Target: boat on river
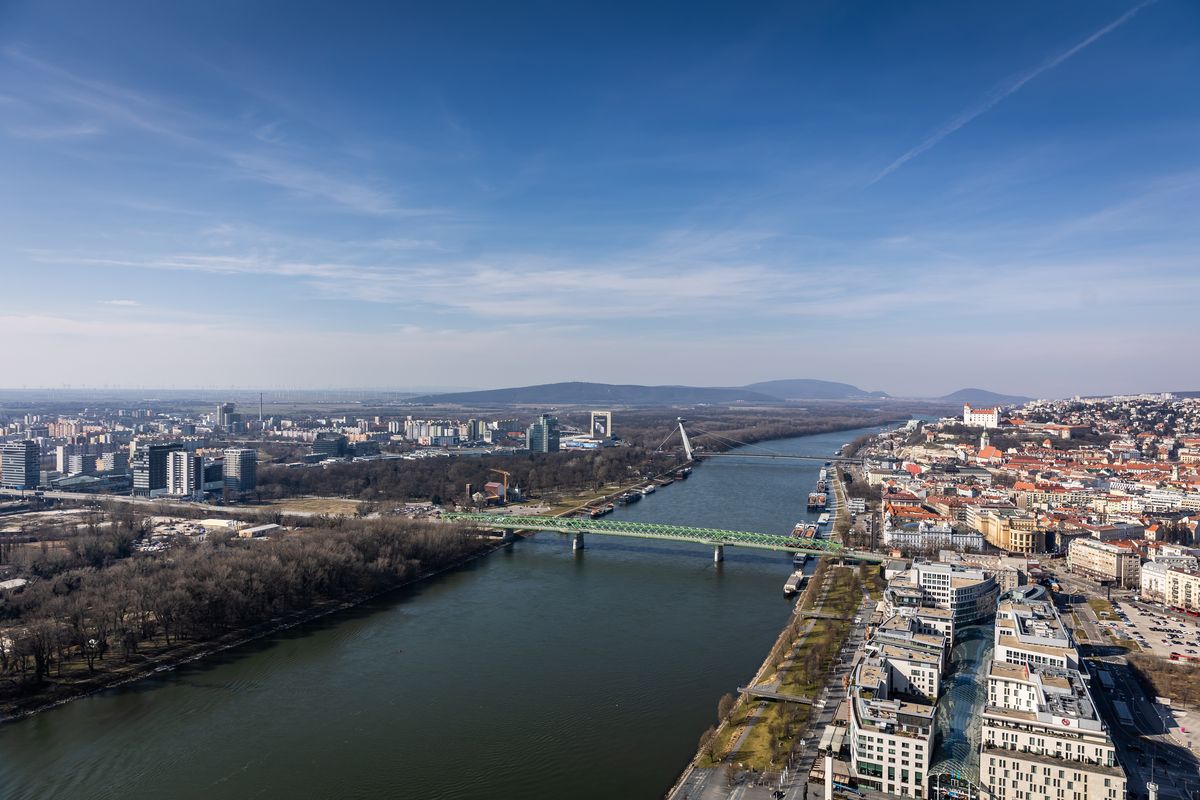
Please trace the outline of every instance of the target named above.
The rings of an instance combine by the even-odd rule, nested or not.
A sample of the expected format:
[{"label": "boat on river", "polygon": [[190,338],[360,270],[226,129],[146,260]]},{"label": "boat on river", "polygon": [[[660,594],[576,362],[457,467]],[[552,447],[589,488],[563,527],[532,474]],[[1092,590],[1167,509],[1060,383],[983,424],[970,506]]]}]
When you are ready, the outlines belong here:
[{"label": "boat on river", "polygon": [[802,588],[807,576],[804,575],[803,570],[795,570],[789,577],[785,583],[783,590],[785,596],[793,596],[799,592]]}]

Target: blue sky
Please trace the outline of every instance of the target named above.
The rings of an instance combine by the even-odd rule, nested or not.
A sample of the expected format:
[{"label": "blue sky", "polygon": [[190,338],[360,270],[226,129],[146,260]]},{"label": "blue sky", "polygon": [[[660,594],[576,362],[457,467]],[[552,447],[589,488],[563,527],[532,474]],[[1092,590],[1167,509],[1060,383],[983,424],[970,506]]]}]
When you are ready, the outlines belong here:
[{"label": "blue sky", "polygon": [[485,387],[562,380],[733,385],[782,377],[823,377],[899,394],[934,395],[968,385],[1039,395],[1200,388],[1200,213],[1200,6],[1183,0],[1058,2],[576,3],[76,3],[0,2],[0,337],[31,355],[0,373],[1,386],[292,387]]}]

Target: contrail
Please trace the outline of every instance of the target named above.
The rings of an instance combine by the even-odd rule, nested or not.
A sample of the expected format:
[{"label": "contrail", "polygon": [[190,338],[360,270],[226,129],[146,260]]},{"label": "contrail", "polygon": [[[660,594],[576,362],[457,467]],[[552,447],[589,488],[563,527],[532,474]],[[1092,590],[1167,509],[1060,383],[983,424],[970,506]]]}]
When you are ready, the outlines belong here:
[{"label": "contrail", "polygon": [[1010,83],[995,89],[980,101],[969,107],[916,146],[903,154],[875,176],[868,185],[876,183],[916,157],[930,149],[947,137],[1016,92],[1030,81],[1067,60],[1128,21],[1141,10],[1158,0],[1145,0],[1110,23],[1096,31],[1072,47],[1019,76]]}]

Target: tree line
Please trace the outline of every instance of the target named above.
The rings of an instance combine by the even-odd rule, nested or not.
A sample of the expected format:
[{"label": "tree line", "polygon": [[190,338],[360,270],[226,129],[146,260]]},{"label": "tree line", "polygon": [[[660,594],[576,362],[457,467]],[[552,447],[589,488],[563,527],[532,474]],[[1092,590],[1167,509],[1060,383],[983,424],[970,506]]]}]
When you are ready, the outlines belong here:
[{"label": "tree line", "polygon": [[335,529],[311,529],[302,534],[266,541],[240,540],[227,533],[158,554],[121,558],[110,554],[96,566],[85,560],[30,583],[23,591],[0,598],[0,699],[12,699],[70,671],[86,668],[86,674],[138,660],[140,649],[211,641],[229,633],[312,609],[323,603],[377,593],[459,561],[486,546],[479,539],[449,525],[401,520],[339,520]]},{"label": "tree line", "polygon": [[[510,472],[509,484],[533,495],[594,489],[644,474],[654,474],[682,462],[682,449],[676,433],[675,411],[659,409],[622,412],[618,431],[622,445],[597,450],[504,454],[409,460],[398,459],[330,464],[307,467],[264,465],[259,467],[259,497],[268,500],[303,495],[337,496],[370,501],[432,500],[436,503],[466,499],[466,485],[479,492],[486,482],[498,479],[492,468]],[[689,430],[696,429],[692,444],[714,451],[728,450],[730,441],[749,443],[879,424],[896,418],[898,412],[840,406],[836,409],[754,410],[705,409],[696,411],[688,423]]]},{"label": "tree line", "polygon": [[334,464],[312,467],[265,466],[260,469],[258,491],[265,500],[301,495],[339,496],[369,501],[430,499],[437,503],[453,500],[465,501],[467,484],[471,485],[473,492],[482,491],[486,482],[501,480],[491,469],[501,469],[510,473],[509,487],[519,487],[527,494],[539,495],[546,492],[596,488],[626,479],[633,475],[665,469],[677,461],[673,454],[650,454],[638,447],[614,447],[591,451],[565,451],[554,453],[530,453],[407,460],[398,459]]}]

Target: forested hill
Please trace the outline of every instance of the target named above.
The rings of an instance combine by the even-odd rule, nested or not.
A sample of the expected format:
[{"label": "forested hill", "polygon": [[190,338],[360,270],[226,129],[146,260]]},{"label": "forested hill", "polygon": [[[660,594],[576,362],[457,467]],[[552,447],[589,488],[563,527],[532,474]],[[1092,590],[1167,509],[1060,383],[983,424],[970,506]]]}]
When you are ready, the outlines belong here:
[{"label": "forested hill", "polygon": [[628,405],[656,405],[749,402],[772,403],[779,399],[764,393],[741,388],[623,385],[583,382],[564,382],[531,386],[424,396],[412,399],[414,403],[426,403],[480,405],[541,404],[558,405],[593,404]]},{"label": "forested hill", "polygon": [[831,400],[881,398],[888,396],[881,392],[867,392],[853,385],[812,379],[799,379],[764,382],[741,387],[717,387],[620,385],[589,382],[566,382],[500,389],[430,395],[412,399],[415,404],[427,403],[477,405],[543,404],[552,405],[583,405],[587,404],[630,405],[723,404],[740,402],[749,403],[777,403],[790,400],[816,399]]},{"label": "forested hill", "polygon": [[790,379],[769,381],[751,384],[741,388],[762,393],[785,400],[809,400],[814,399],[833,400],[877,398],[886,398],[889,394],[879,391],[866,391],[851,384],[814,379]]}]

